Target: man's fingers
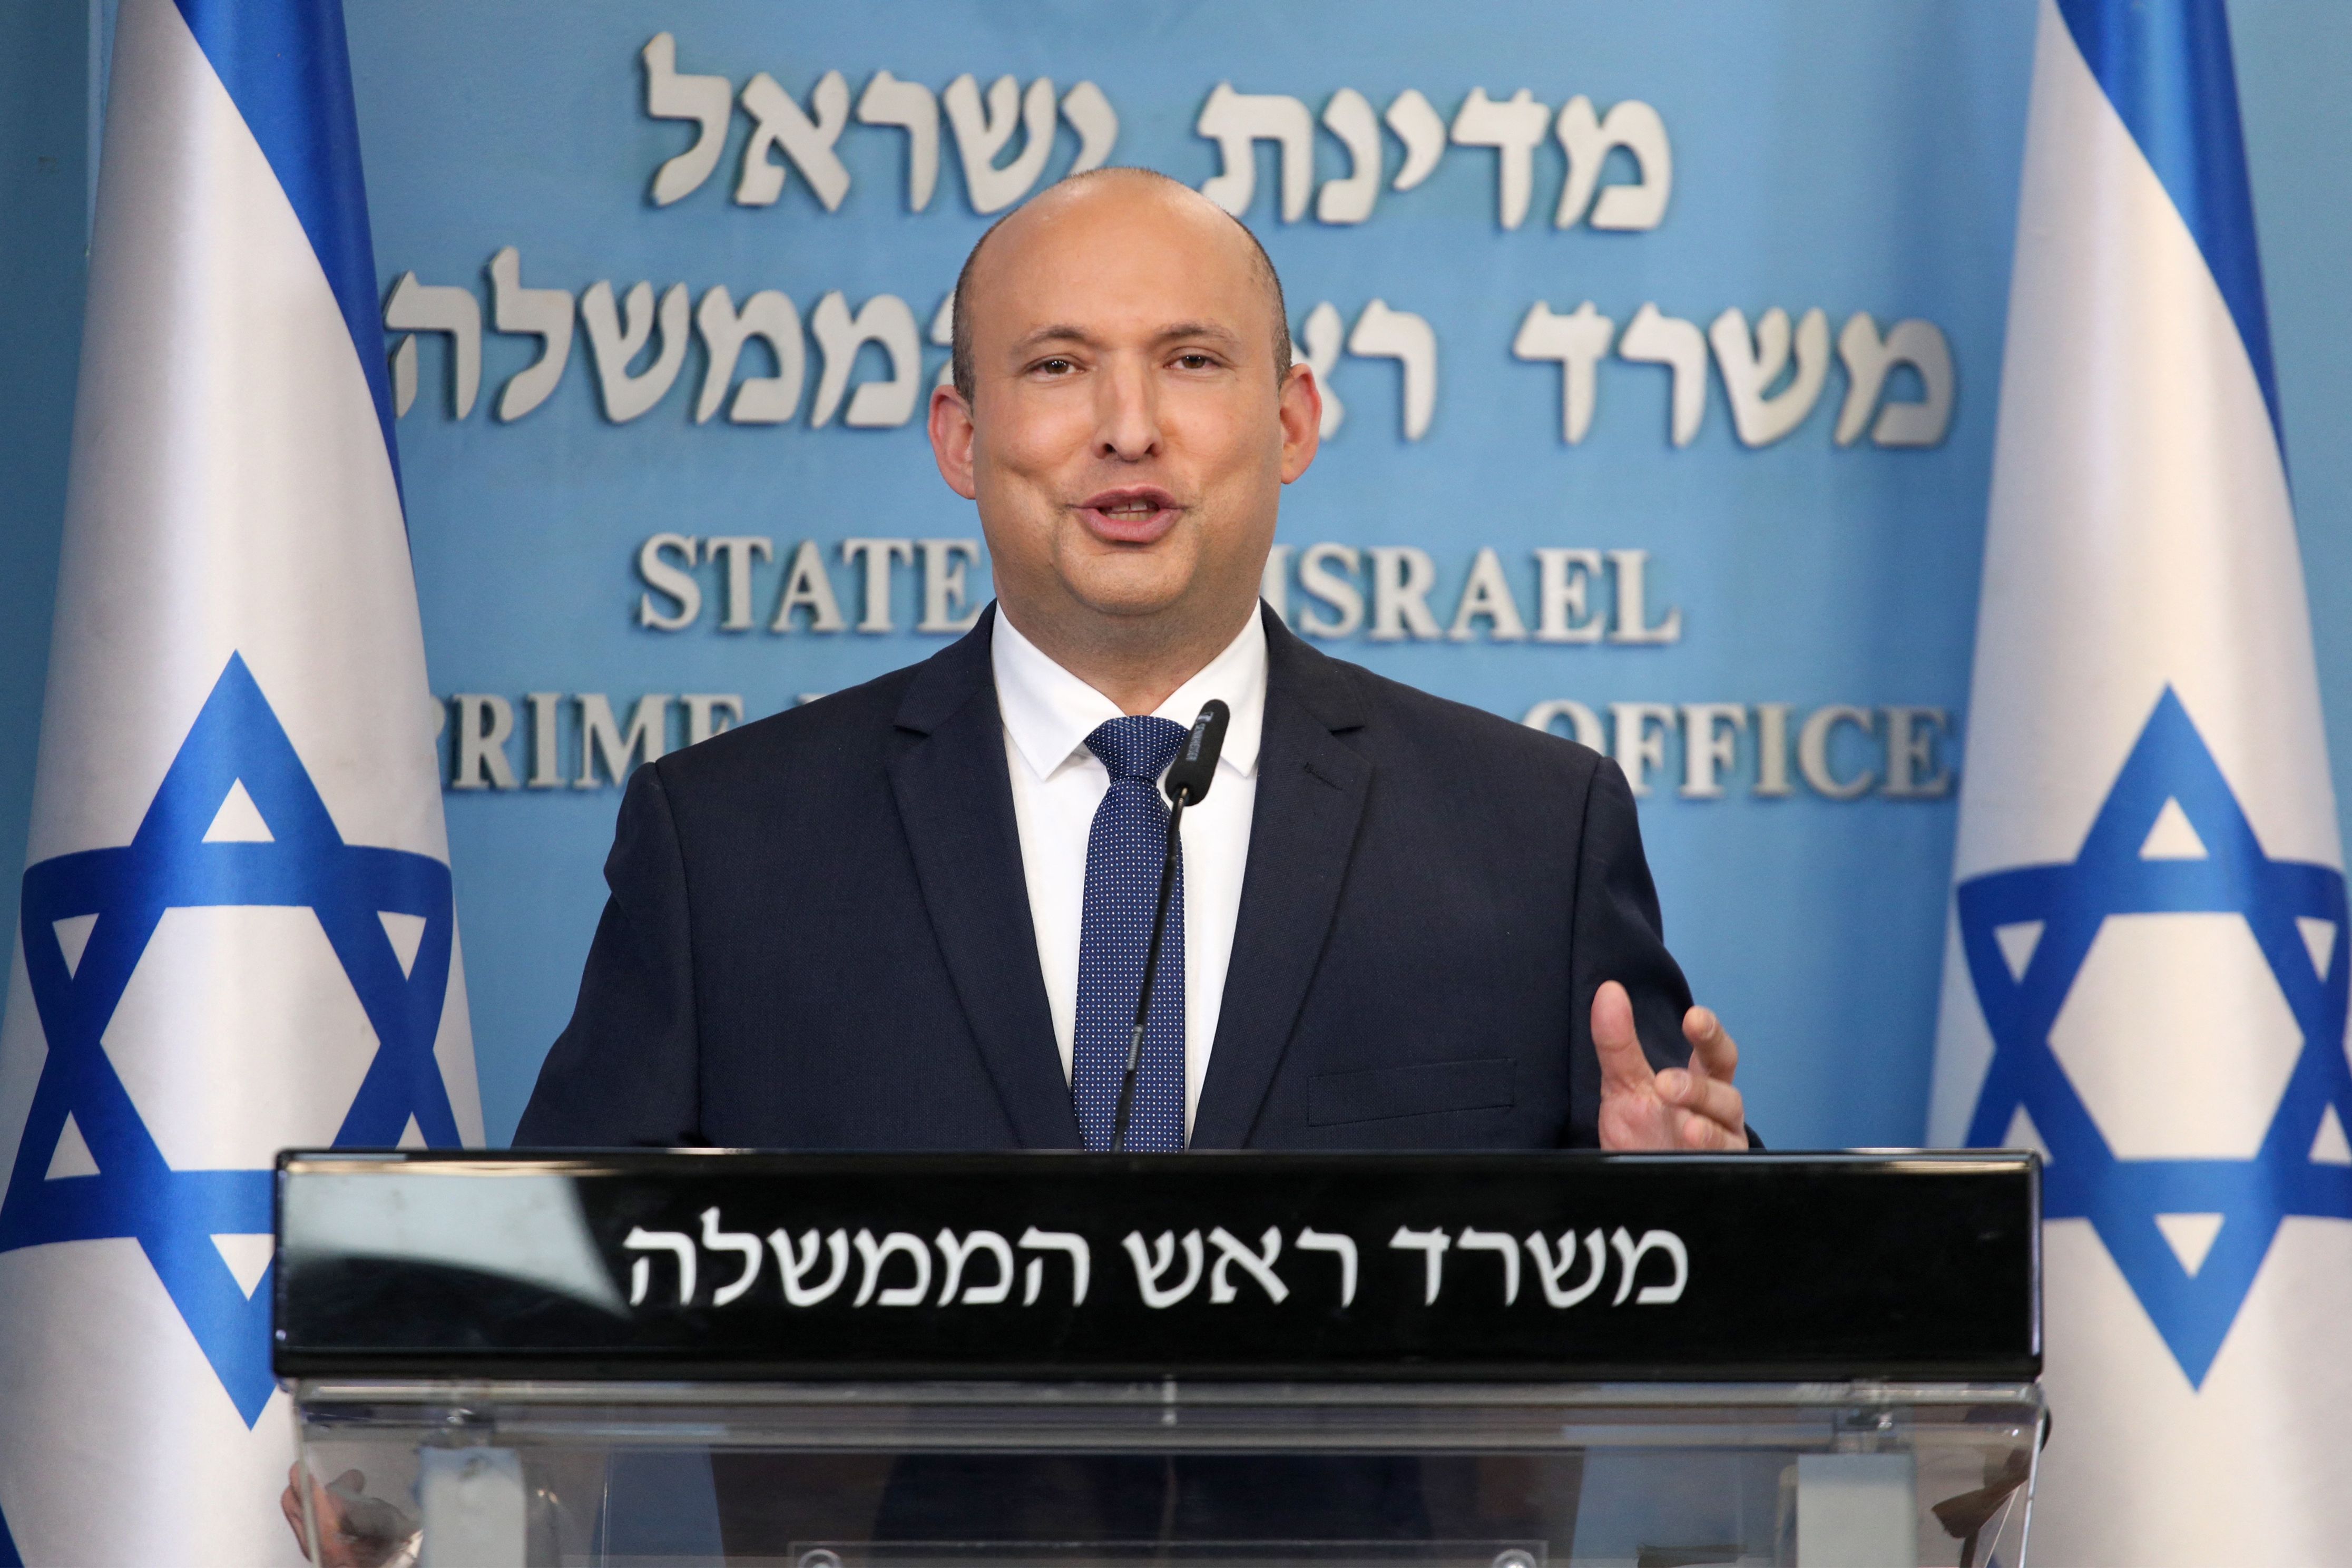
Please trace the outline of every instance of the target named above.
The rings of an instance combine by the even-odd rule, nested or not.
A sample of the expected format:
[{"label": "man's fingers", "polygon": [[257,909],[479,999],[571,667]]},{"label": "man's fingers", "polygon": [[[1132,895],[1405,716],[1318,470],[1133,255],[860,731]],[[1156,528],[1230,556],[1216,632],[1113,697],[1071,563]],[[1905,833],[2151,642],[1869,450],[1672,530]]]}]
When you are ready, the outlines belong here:
[{"label": "man's fingers", "polygon": [[[1686,1147],[1699,1151],[1716,1151],[1734,1147],[1735,1141],[1730,1131],[1712,1120],[1696,1116],[1686,1118],[1680,1131],[1681,1141]],[[1745,1139],[1743,1135],[1736,1140],[1736,1146],[1745,1147]]]},{"label": "man's fingers", "polygon": [[1738,1046],[1713,1010],[1696,1005],[1687,1011],[1683,1021],[1684,1033],[1693,1048],[1692,1069],[1700,1075],[1729,1082],[1735,1074],[1738,1058]]},{"label": "man's fingers", "polygon": [[1595,993],[1591,1019],[1591,1034],[1602,1074],[1604,1093],[1644,1090],[1654,1079],[1635,1031],[1630,999],[1622,984],[1612,981],[1603,983]]},{"label": "man's fingers", "polygon": [[1669,1069],[1657,1075],[1657,1092],[1669,1103],[1727,1130],[1741,1130],[1744,1142],[1744,1106],[1742,1094],[1728,1082],[1681,1069]]},{"label": "man's fingers", "polygon": [[[1613,1124],[1604,1116],[1604,1147],[1711,1150],[1746,1147],[1743,1096],[1731,1083],[1738,1063],[1738,1047],[1711,1009],[1695,1006],[1686,1012],[1682,1025],[1692,1051],[1686,1066],[1654,1071],[1640,1045],[1629,996],[1622,984],[1612,981],[1599,986],[1592,1004],[1591,1032],[1602,1072],[1604,1102],[1615,1100],[1621,1111]],[[1626,1120],[1627,1106],[1642,1108],[1632,1121]]]}]

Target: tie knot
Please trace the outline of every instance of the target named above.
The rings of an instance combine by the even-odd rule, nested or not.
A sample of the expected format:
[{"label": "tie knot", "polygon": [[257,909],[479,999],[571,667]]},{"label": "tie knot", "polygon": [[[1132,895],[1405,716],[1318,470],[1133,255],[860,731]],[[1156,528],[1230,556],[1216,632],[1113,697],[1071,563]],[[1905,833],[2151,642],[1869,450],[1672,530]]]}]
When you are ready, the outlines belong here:
[{"label": "tie knot", "polygon": [[1087,737],[1086,745],[1107,766],[1113,783],[1156,780],[1173,762],[1189,731],[1176,721],[1154,716],[1126,716],[1103,722]]}]

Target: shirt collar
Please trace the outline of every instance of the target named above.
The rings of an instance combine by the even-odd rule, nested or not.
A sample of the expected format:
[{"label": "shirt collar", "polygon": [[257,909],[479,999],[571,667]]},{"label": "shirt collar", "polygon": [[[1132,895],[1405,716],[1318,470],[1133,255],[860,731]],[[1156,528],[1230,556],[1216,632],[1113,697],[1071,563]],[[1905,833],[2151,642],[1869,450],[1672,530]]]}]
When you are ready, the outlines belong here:
[{"label": "shirt collar", "polygon": [[[1101,723],[1122,715],[1116,703],[1047,657],[1015,627],[998,604],[991,653],[1001,715],[1015,747],[1038,779],[1045,779],[1074,760],[1089,759],[1084,740]],[[1228,647],[1156,710],[1156,714],[1190,727],[1203,702],[1213,697],[1226,702],[1231,715],[1219,765],[1245,779],[1255,773],[1262,733],[1268,660],[1262,615],[1254,612]]]}]

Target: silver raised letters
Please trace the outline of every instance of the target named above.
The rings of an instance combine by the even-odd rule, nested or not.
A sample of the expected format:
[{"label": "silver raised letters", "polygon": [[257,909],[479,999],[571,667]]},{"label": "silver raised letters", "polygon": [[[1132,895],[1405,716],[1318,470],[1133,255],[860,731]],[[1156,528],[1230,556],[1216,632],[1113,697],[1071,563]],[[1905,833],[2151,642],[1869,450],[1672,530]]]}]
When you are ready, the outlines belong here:
[{"label": "silver raised letters", "polygon": [[[434,332],[448,336],[453,416],[461,420],[467,416],[477,399],[480,377],[482,326],[479,303],[470,289],[451,286],[425,286],[412,271],[402,273],[387,300],[383,321],[387,331],[409,333]],[[393,365],[395,416],[405,416],[416,393],[416,351],[414,336],[403,338],[394,350]]]},{"label": "silver raised letters", "polygon": [[[580,314],[587,329],[593,358],[607,417],[616,423],[628,423],[651,409],[673,384],[684,363],[689,322],[688,293],[683,283],[674,283],[662,294],[657,312],[651,283],[641,280],[631,288],[616,318],[614,292],[608,281],[593,283],[580,299]],[[662,347],[643,373],[632,374],[627,367],[650,342],[657,319]]]},{"label": "silver raised letters", "polygon": [[762,289],[750,296],[738,310],[726,285],[715,285],[704,293],[695,318],[706,347],[706,367],[694,416],[697,423],[709,422],[724,400],[744,343],[755,336],[767,343],[779,367],[774,374],[747,378],[736,389],[728,419],[737,424],[779,424],[790,421],[798,406],[804,375],[805,358],[801,317],[789,297],[775,289]]},{"label": "silver raised letters", "polygon": [[859,348],[869,341],[883,345],[893,371],[888,380],[865,383],[849,399],[845,423],[853,427],[885,427],[904,425],[912,416],[920,388],[921,349],[916,320],[903,300],[887,293],[872,297],[852,316],[843,294],[837,289],[822,297],[809,320],[824,361],[809,421],[813,428],[829,424],[841,405]]},{"label": "silver raised letters", "polygon": [[[1562,108],[1554,131],[1567,158],[1569,170],[1554,217],[1555,227],[1568,228],[1583,217],[1595,229],[1636,230],[1654,228],[1662,219],[1673,186],[1671,150],[1664,122],[1652,105],[1629,100],[1613,105],[1605,118],[1597,117],[1590,99],[1579,94]],[[1622,146],[1633,155],[1642,173],[1635,184],[1609,186],[1591,201],[1610,150]]]},{"label": "silver raised letters", "polygon": [[1786,310],[1774,306],[1757,321],[1752,337],[1744,312],[1736,308],[1727,309],[1711,322],[1709,335],[1732,409],[1735,430],[1743,444],[1757,447],[1784,439],[1811,414],[1824,384],[1831,355],[1826,313],[1817,308],[1807,310],[1795,328],[1793,344],[1796,368],[1786,387],[1779,393],[1767,394],[1788,367],[1791,351],[1791,330]]},{"label": "silver raised letters", "polygon": [[698,128],[695,141],[684,151],[664,162],[656,171],[649,197],[656,205],[669,205],[701,185],[715,169],[723,151],[733,94],[724,76],[680,75],[676,69],[676,47],[673,36],[664,31],[649,40],[641,52],[646,78],[646,111],[652,118],[694,121]]},{"label": "silver raised letters", "polygon": [[551,394],[564,369],[572,344],[574,310],[572,297],[565,290],[525,288],[520,284],[520,252],[510,245],[493,254],[488,268],[492,285],[493,323],[499,332],[540,337],[543,346],[539,359],[506,382],[496,410],[499,420],[511,422],[538,406]]},{"label": "silver raised letters", "polygon": [[1294,96],[1240,94],[1221,80],[1212,91],[1196,121],[1196,133],[1219,142],[1223,169],[1201,187],[1202,194],[1236,217],[1244,216],[1254,198],[1256,176],[1255,144],[1257,140],[1276,141],[1280,149],[1280,212],[1283,222],[1294,222],[1304,214],[1313,182],[1313,120],[1306,105]]},{"label": "silver raised letters", "polygon": [[809,99],[816,112],[814,119],[765,71],[756,74],[743,88],[740,101],[754,121],[754,130],[744,147],[740,174],[733,199],[740,205],[767,205],[777,201],[785,186],[786,167],[770,158],[771,150],[781,148],[801,173],[827,212],[837,210],[850,187],[851,178],[834,149],[849,116],[850,101],[846,81],[838,70],[829,70],[819,79]]},{"label": "silver raised letters", "polygon": [[[942,100],[956,137],[967,189],[974,211],[984,216],[1008,207],[1026,195],[1041,176],[1054,141],[1056,110],[1055,89],[1051,79],[1036,78],[1023,94],[1013,76],[1001,76],[990,87],[984,110],[975,79],[968,72],[949,84]],[[1010,163],[999,168],[994,160],[1010,142],[1017,126],[1026,133],[1023,151]]]},{"label": "silver raised letters", "polygon": [[1563,441],[1570,445],[1580,444],[1589,429],[1596,404],[1596,366],[1608,353],[1615,336],[1613,320],[1599,313],[1589,300],[1567,315],[1555,313],[1541,300],[1531,306],[1521,323],[1511,348],[1515,356],[1525,361],[1557,361],[1561,368]]},{"label": "silver raised letters", "polygon": [[[1899,320],[1881,338],[1868,312],[1854,312],[1838,336],[1838,350],[1847,371],[1848,388],[1833,437],[1838,446],[1851,445],[1869,427],[1874,443],[1882,447],[1928,447],[1941,442],[1948,427],[1954,398],[1954,374],[1948,343],[1940,329],[1924,320]],[[1923,395],[1917,402],[1879,404],[1889,372],[1900,364],[1909,364],[1920,377]],[[1874,426],[1870,417],[1874,409],[1878,416]]]}]

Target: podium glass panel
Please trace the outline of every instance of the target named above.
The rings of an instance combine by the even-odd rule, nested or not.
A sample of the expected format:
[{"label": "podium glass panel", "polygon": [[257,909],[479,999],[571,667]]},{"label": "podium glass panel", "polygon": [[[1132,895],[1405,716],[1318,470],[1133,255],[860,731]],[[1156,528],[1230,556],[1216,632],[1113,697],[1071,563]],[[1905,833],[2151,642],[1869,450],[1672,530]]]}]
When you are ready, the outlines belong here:
[{"label": "podium glass panel", "polygon": [[1257,1568],[1257,1564],[1639,1568],[2021,1568],[2039,1438],[2038,1166],[2011,1156],[845,1156],[635,1152],[578,1156],[286,1155],[279,1163],[274,1356],[297,1406],[303,1519],[315,1562],[380,1568]]},{"label": "podium glass panel", "polygon": [[359,1562],[386,1562],[418,1536],[425,1564],[510,1568],[981,1568],[984,1565],[1408,1564],[1468,1568],[1686,1568],[1720,1563],[1749,1568],[2011,1568],[2022,1560],[2026,1499],[2043,1411],[2032,1384],[1740,1384],[1391,1385],[1152,1384],[345,1383],[297,1384],[302,1461],[310,1476],[371,1500]]}]

